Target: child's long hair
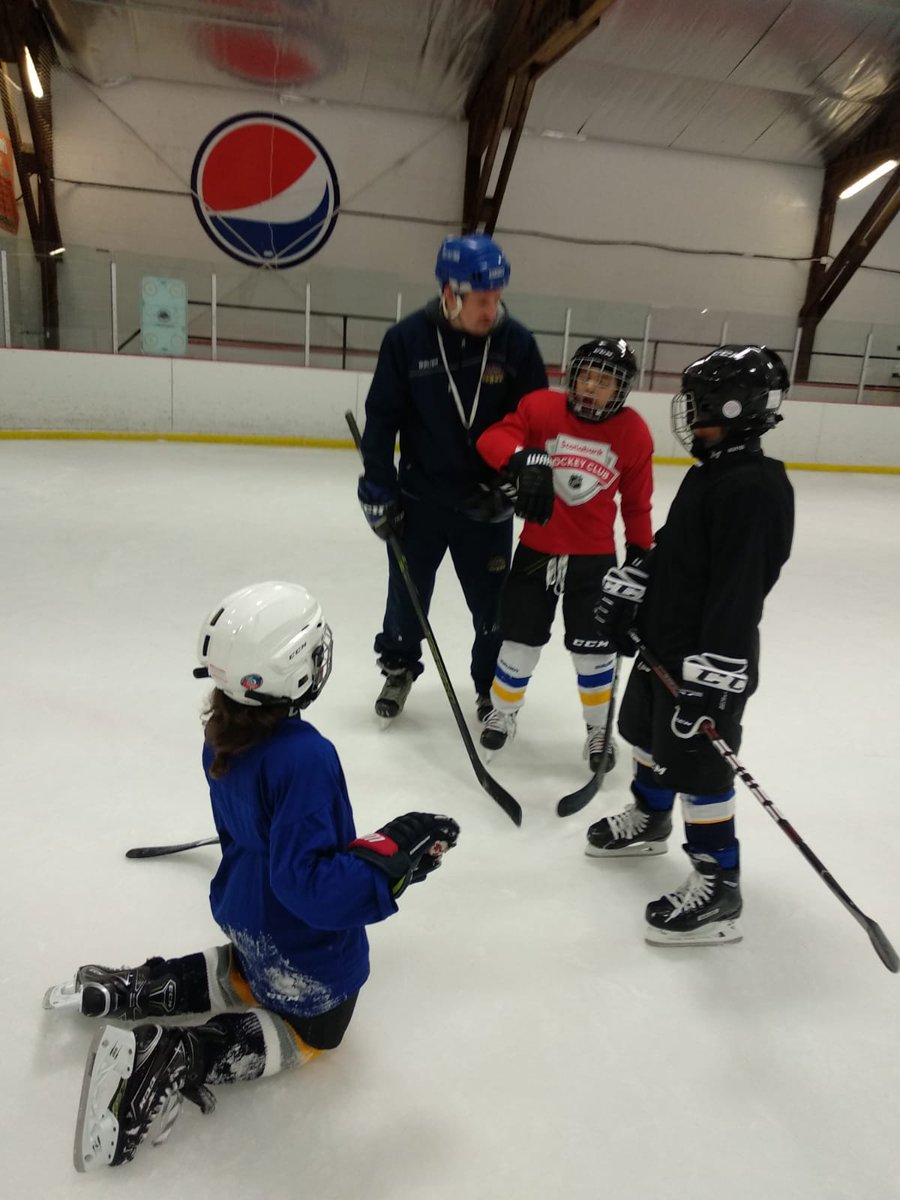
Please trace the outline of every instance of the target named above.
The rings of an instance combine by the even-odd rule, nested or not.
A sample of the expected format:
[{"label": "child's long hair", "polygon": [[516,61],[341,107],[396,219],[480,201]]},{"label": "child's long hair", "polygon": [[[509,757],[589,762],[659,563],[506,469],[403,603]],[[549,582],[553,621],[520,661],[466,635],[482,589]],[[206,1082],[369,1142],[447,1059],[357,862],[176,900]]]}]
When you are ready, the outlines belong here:
[{"label": "child's long hair", "polygon": [[215,753],[210,768],[211,777],[217,780],[227,773],[234,757],[268,738],[276,726],[287,717],[291,706],[289,702],[258,707],[239,704],[219,689],[213,689],[209,697],[202,718],[205,729],[205,741]]}]

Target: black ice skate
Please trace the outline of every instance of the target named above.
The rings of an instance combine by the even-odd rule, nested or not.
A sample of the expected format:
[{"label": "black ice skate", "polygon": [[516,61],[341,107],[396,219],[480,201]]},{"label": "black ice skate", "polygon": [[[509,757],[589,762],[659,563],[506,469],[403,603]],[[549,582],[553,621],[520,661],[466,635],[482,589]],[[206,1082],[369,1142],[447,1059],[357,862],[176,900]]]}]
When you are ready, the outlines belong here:
[{"label": "black ice skate", "polygon": [[477,719],[479,723],[483,723],[491,713],[493,707],[490,693],[484,693],[478,692],[476,695],[476,709]]},{"label": "black ice skate", "polygon": [[604,818],[589,827],[585,852],[588,856],[603,857],[647,856],[667,853],[667,839],[672,831],[671,810],[660,811],[652,810],[644,805],[639,795],[633,792],[634,801],[621,812]]},{"label": "black ice skate", "polygon": [[647,931],[645,935],[647,942],[658,945],[705,945],[740,941],[742,936],[737,919],[743,910],[739,882],[739,868],[723,868],[709,855],[688,851],[694,868],[684,885],[676,891],[650,903],[646,910]]},{"label": "black ice skate", "polygon": [[172,1015],[176,1010],[176,978],[160,969],[165,962],[162,958],[148,960],[141,967],[113,969],[95,964],[89,964],[78,968],[74,980],[50,987],[43,998],[43,1008],[50,1010],[72,1008],[89,1017],[108,1017],[129,1021],[147,1017]]},{"label": "black ice skate", "polygon": [[167,1138],[186,1098],[199,1105],[204,1113],[211,1112],[215,1102],[210,1091],[202,1085],[201,1034],[194,1030],[147,1025],[131,1030],[109,1025],[102,1028],[96,1036],[87,1061],[75,1133],[74,1164],[78,1171],[85,1172],[129,1162],[148,1135],[155,1146]]},{"label": "black ice skate", "polygon": [[493,707],[483,723],[483,727],[480,737],[480,745],[489,752],[488,757],[502,748],[515,737],[517,712],[504,712]]},{"label": "black ice skate", "polygon": [[[587,736],[582,756],[589,761],[591,771],[596,774],[600,768],[603,759],[606,740],[606,726],[593,725],[587,724]],[[604,774],[608,774],[615,768],[617,760],[617,753],[615,740],[611,739],[605,766]]]},{"label": "black ice skate", "polygon": [[413,672],[407,668],[393,669],[386,672],[386,679],[380,694],[375,703],[375,713],[384,720],[393,720],[402,712],[414,680]]}]

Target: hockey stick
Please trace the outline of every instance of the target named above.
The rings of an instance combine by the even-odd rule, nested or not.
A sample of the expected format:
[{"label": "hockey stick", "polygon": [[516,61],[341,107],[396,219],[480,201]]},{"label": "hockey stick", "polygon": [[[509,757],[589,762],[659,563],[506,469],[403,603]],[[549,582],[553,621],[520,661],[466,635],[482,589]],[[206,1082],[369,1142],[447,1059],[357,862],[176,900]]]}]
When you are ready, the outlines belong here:
[{"label": "hockey stick", "polygon": [[611,750],[615,711],[621,659],[617,656],[608,712],[603,753],[597,769],[589,781],[577,790],[562,797],[557,804],[557,816],[564,817],[578,812],[588,805],[602,786]]},{"label": "hockey stick", "polygon": [[[487,771],[477,753],[428,619],[424,611],[404,553],[395,534],[390,533],[387,540],[407,590],[411,603],[428,644],[467,753],[481,786],[503,810],[518,827],[522,822],[522,810],[520,804]],[[356,448],[362,459],[361,434],[353,413],[348,410],[345,414]]]},{"label": "hockey stick", "polygon": [[219,844],[219,837],[210,837],[195,841],[171,845],[133,848],[126,851],[126,857],[135,859],[148,858],[169,855],[209,845]]},{"label": "hockey stick", "polygon": [[[768,814],[789,838],[831,891],[867,933],[874,949],[887,969],[895,973],[900,972],[900,957],[879,925],[860,910],[782,814],[738,759],[711,721],[707,720],[701,724],[700,729],[760,803]],[[671,695],[678,696],[678,686],[663,665],[632,630],[630,635],[640,655]]]}]

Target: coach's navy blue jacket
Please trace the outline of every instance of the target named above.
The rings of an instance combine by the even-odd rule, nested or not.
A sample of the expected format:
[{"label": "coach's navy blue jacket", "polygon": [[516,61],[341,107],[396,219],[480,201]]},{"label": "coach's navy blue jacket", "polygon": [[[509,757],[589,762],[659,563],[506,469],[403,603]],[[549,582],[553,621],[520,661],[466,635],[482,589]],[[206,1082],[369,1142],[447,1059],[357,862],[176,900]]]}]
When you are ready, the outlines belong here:
[{"label": "coach's navy blue jacket", "polygon": [[[547,386],[546,370],[532,333],[501,309],[501,316],[491,333],[475,420],[470,430],[465,429],[453,397],[439,349],[437,330],[441,331],[447,360],[467,421],[471,415],[488,339],[455,330],[441,314],[439,298],[395,324],[384,337],[366,404],[366,421],[362,441],[365,476],[372,483],[425,500],[465,509],[479,482],[487,482],[494,474],[475,451],[475,443],[482,432],[514,409],[524,394]],[[398,433],[400,444],[399,473],[394,464],[394,449]]]}]

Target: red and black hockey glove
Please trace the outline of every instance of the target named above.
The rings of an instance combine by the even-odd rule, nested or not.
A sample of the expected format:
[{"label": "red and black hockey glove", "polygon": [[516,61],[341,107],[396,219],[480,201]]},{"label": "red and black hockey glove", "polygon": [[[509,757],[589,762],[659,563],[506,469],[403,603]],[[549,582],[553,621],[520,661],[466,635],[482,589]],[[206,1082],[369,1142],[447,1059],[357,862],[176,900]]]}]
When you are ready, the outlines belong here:
[{"label": "red and black hockey glove", "polygon": [[391,892],[396,900],[411,883],[420,882],[441,864],[443,854],[458,843],[459,826],[453,819],[443,815],[413,812],[394,819],[373,833],[354,839],[348,846],[349,851],[383,871],[391,882]]}]

